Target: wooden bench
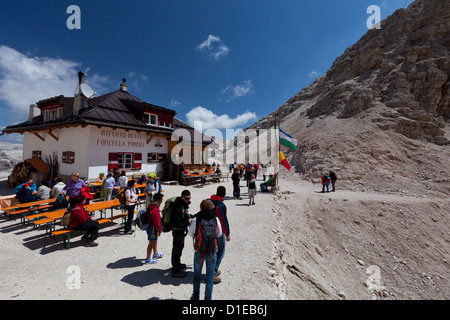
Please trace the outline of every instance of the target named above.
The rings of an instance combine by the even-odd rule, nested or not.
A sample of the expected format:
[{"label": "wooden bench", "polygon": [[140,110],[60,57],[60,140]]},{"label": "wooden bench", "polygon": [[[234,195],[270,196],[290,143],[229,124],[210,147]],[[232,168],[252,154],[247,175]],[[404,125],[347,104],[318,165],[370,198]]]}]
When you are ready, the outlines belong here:
[{"label": "wooden bench", "polygon": [[[68,250],[70,249],[70,242],[71,238],[76,231],[84,231],[82,230],[78,230],[66,228],[62,229],[50,231],[52,236],[56,236],[63,235],[63,243],[64,247]],[[119,218],[123,218],[123,219],[129,214],[125,213],[123,213],[109,218],[105,218],[97,220],[96,221],[101,225],[108,222],[111,222]]]}]

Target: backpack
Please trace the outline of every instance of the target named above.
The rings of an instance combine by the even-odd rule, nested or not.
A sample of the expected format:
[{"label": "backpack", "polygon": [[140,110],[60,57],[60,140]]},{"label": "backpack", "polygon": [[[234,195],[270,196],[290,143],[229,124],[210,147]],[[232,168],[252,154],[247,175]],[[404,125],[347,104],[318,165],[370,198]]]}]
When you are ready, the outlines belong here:
[{"label": "backpack", "polygon": [[204,257],[208,258],[212,257],[217,250],[217,225],[216,216],[212,219],[203,219],[199,222],[198,222],[196,231],[194,239],[194,249],[201,254],[202,258]]},{"label": "backpack", "polygon": [[67,207],[69,203],[65,195],[61,194],[59,194],[54,203],[53,207],[57,209],[62,209]]},{"label": "backpack", "polygon": [[137,217],[135,220],[136,226],[142,230],[146,230],[148,229],[150,225],[149,216],[149,209],[141,209],[143,210],[139,210],[138,213]]},{"label": "backpack", "polygon": [[73,209],[74,208],[68,207],[61,220],[61,224],[64,226],[69,226],[71,217],[71,213]]},{"label": "backpack", "polygon": [[118,192],[118,196],[117,197],[120,203],[120,204],[124,205],[126,202],[126,197],[125,192],[131,188],[125,187],[127,188],[122,189]]},{"label": "backpack", "polygon": [[331,180],[330,176],[329,175],[325,175],[325,180]]},{"label": "backpack", "polygon": [[173,229],[171,222],[171,214],[173,206],[177,197],[173,197],[166,200],[162,211],[161,228],[163,232],[169,232]]}]

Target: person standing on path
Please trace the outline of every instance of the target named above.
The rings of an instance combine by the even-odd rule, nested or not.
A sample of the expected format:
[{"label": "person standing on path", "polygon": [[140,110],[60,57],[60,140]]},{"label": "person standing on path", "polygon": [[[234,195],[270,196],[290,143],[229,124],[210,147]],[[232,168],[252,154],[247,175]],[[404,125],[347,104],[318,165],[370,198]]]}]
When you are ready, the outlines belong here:
[{"label": "person standing on path", "polygon": [[238,173],[238,169],[235,168],[234,171],[233,175],[231,176],[233,183],[233,193],[234,199],[239,199],[239,200],[243,199],[240,197],[240,174]]},{"label": "person standing on path", "polygon": [[337,178],[337,174],[332,171],[331,170],[329,176],[331,180],[332,190],[330,191],[335,192],[335,185]]},{"label": "person standing on path", "polygon": [[125,223],[124,230],[124,234],[131,234],[135,231],[131,229],[131,225],[134,215],[134,211],[136,204],[139,204],[138,196],[137,198],[135,187],[136,187],[136,182],[135,180],[131,180],[129,181],[128,182],[128,189],[126,189],[125,193],[126,201],[125,206],[128,213],[127,219]]},{"label": "person standing on path", "polygon": [[206,262],[206,277],[205,300],[212,300],[214,270],[216,265],[217,253],[214,251],[211,256],[207,256],[202,251],[200,241],[208,241],[203,238],[198,236],[202,234],[202,227],[200,227],[203,223],[207,223],[206,220],[211,221],[215,221],[215,235],[216,239],[222,237],[221,225],[219,220],[216,216],[214,209],[214,206],[211,200],[207,199],[202,201],[200,205],[201,211],[197,213],[189,229],[188,234],[194,238],[194,246],[195,250],[194,257],[193,293],[190,300],[199,300],[200,294],[200,286],[203,263]]},{"label": "person standing on path", "polygon": [[111,172],[110,171],[107,175],[106,179],[104,181],[104,201],[108,201],[112,199],[111,198],[114,188],[116,182],[113,176],[113,173]]},{"label": "person standing on path", "polygon": [[322,175],[322,185],[323,185],[321,193],[325,193],[325,187],[327,190],[327,192],[331,192],[329,190],[329,185],[331,181],[330,177],[328,175],[324,175],[323,177]]},{"label": "person standing on path", "polygon": [[188,212],[189,206],[191,203],[191,194],[189,190],[185,190],[181,193],[181,197],[177,197],[173,205],[171,213],[170,221],[172,228],[173,243],[171,260],[172,266],[172,277],[185,277],[188,273],[181,271],[186,268],[186,264],[182,264],[181,261],[182,252],[184,248],[185,237],[187,233],[187,229],[191,223],[190,216]]},{"label": "person standing on path", "polygon": [[217,256],[216,263],[214,271],[214,276],[213,280],[215,284],[222,282],[220,277],[221,272],[219,268],[222,260],[225,254],[226,242],[230,242],[230,229],[228,220],[227,215],[227,208],[224,202],[224,198],[226,194],[226,188],[223,186],[219,186],[216,191],[216,195],[212,195],[210,199],[211,199],[215,207],[216,216],[219,220],[222,232],[222,234],[217,240]]},{"label": "person standing on path", "polygon": [[80,178],[80,174],[75,172],[71,174],[71,179],[70,179],[62,190],[61,194],[65,194],[67,189],[69,189],[70,193],[69,194],[69,203],[71,208],[74,208],[77,203],[77,198],[81,190],[84,186],[86,186],[85,182],[81,179]]},{"label": "person standing on path", "polygon": [[[148,215],[149,227],[147,231],[149,243],[147,249],[147,256],[145,262],[151,264],[156,263],[158,259],[163,257],[163,253],[157,252],[157,244],[158,238],[162,232],[161,225],[160,212],[159,208],[163,200],[164,195],[158,192],[149,203],[148,211]],[[153,250],[153,257],[151,254]]]},{"label": "person standing on path", "polygon": [[256,183],[255,176],[256,175],[252,174],[250,179],[248,183],[249,204],[250,205],[255,205],[255,201],[254,201],[256,194],[257,190],[256,189]]}]

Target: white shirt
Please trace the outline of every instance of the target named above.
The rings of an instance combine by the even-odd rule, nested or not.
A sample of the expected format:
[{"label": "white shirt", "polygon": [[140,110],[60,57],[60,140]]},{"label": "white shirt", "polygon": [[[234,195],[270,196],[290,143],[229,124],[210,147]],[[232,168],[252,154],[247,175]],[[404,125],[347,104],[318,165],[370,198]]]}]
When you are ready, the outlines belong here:
[{"label": "white shirt", "polygon": [[59,182],[55,185],[54,185],[51,191],[51,195],[53,198],[57,198],[61,192],[65,185],[63,182]]},{"label": "white shirt", "polygon": [[128,179],[128,177],[126,176],[120,176],[117,181],[119,186],[121,187],[119,188],[123,188],[127,187]]},{"label": "white shirt", "polygon": [[[131,206],[137,204],[134,201],[138,199],[137,195],[136,195],[134,187],[129,189],[125,191],[125,196],[127,199],[126,205]],[[128,199],[129,198],[132,201],[134,202],[129,202]]]},{"label": "white shirt", "polygon": [[[193,219],[188,231],[188,235],[194,238],[195,237],[196,225],[196,218]],[[222,237],[222,231],[220,222],[218,218],[216,216],[217,230],[217,237],[218,239],[221,235]]]}]

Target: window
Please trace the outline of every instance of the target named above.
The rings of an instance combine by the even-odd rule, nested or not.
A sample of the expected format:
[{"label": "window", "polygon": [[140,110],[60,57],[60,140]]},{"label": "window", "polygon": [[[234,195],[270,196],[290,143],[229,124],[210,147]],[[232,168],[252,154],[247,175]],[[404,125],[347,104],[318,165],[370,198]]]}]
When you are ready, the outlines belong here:
[{"label": "window", "polygon": [[32,158],[39,158],[40,160],[41,156],[41,151],[39,150],[34,150],[36,151],[32,151]]},{"label": "window", "polygon": [[133,154],[131,153],[119,153],[118,156],[118,168],[121,169],[132,169],[133,167]]},{"label": "window", "polygon": [[171,126],[171,124],[167,122],[161,122],[163,121],[159,122],[159,126],[166,127],[170,128]]},{"label": "window", "polygon": [[154,114],[148,113],[144,113],[144,122],[150,125],[158,125],[158,116]]},{"label": "window", "polygon": [[58,118],[62,117],[63,113],[63,108],[61,107],[59,108],[57,108],[56,111],[56,117]]},{"label": "window", "polygon": [[159,160],[158,153],[148,153],[148,161],[146,162],[150,163],[154,163],[159,162]]},{"label": "window", "polygon": [[74,152],[70,151],[67,151],[62,153],[62,163],[71,164],[75,163],[74,162]]},{"label": "window", "polygon": [[63,108],[61,107],[51,107],[53,108],[48,108],[43,110],[43,117],[44,121],[48,121],[55,120],[63,116]]},{"label": "window", "polygon": [[108,171],[110,171],[117,167],[120,170],[140,170],[142,166],[142,153],[109,153],[108,166]]}]

